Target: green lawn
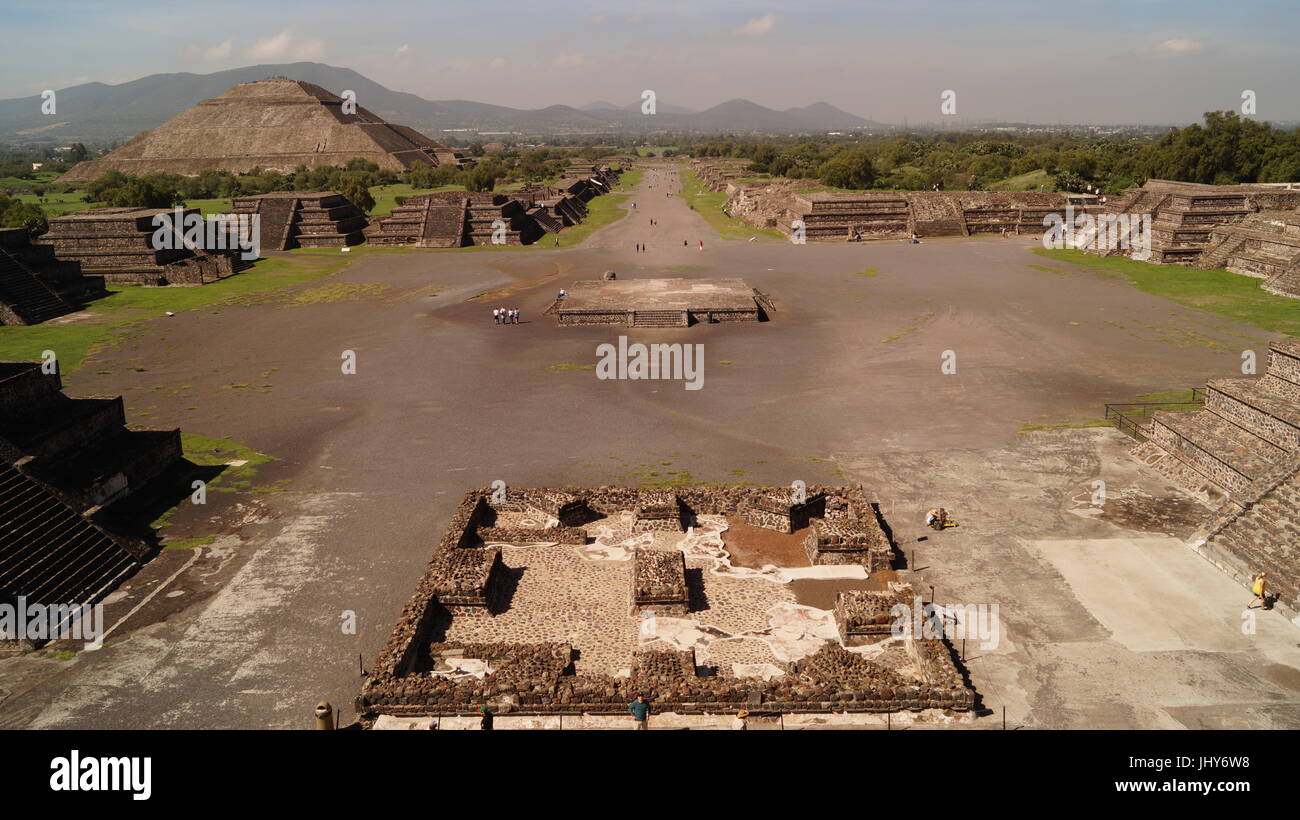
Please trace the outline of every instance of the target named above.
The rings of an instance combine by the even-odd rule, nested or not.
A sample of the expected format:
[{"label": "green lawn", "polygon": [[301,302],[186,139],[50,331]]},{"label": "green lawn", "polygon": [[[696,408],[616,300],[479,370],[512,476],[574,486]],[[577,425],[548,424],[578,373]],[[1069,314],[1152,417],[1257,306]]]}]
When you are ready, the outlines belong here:
[{"label": "green lawn", "polygon": [[1219,269],[1213,270],[1198,270],[1172,264],[1160,265],[1133,260],[1125,257],[1105,257],[1072,249],[1058,250],[1034,247],[1032,252],[1051,260],[1075,264],[1103,275],[1126,277],[1141,291],[1166,298],[1187,306],[1201,309],[1266,330],[1284,333],[1293,337],[1300,337],[1300,301],[1270,294],[1259,287],[1260,280]]},{"label": "green lawn", "polygon": [[682,186],[680,194],[691,208],[697,212],[725,239],[747,240],[753,237],[772,240],[789,241],[780,231],[773,229],[759,229],[749,225],[742,220],[732,218],[721,210],[727,198],[726,192],[711,192],[695,171],[687,167],[679,169],[679,175]]},{"label": "green lawn", "polygon": [[1055,179],[1041,169],[998,181],[988,186],[991,191],[1038,191],[1041,185],[1043,191],[1053,191],[1055,187]]},{"label": "green lawn", "polygon": [[218,282],[196,287],[168,287],[114,286],[110,295],[90,304],[87,309],[91,315],[72,322],[62,323],[55,321],[33,326],[0,326],[0,360],[39,360],[45,350],[55,351],[62,372],[78,369],[96,348],[121,343],[140,322],[164,316],[167,311],[179,314],[196,309],[238,305],[255,294],[287,287],[337,273],[346,266],[351,256],[330,248],[334,253],[300,253],[259,260],[252,269]]}]

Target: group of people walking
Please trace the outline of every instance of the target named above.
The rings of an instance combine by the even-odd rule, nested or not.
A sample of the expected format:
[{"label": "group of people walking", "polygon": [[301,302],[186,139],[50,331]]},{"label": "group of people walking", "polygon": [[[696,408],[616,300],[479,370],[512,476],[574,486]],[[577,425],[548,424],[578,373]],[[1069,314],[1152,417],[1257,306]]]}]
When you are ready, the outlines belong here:
[{"label": "group of people walking", "polygon": [[506,324],[520,324],[520,311],[517,309],[498,308],[493,310],[493,314],[494,322],[499,325]]}]

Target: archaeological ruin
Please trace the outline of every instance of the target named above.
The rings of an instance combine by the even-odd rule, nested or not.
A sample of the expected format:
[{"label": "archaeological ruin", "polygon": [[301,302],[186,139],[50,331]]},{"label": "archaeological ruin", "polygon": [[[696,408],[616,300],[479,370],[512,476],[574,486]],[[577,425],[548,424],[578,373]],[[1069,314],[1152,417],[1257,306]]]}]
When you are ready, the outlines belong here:
[{"label": "archaeological ruin", "polygon": [[1261,377],[1211,379],[1206,385],[1203,409],[1186,412],[1158,411],[1137,432],[1141,442],[1132,449],[1134,456],[1217,510],[1193,546],[1240,579],[1249,581],[1250,571],[1269,570],[1285,604],[1300,612],[1300,495],[1297,459],[1300,455],[1300,341],[1271,342],[1267,370]]},{"label": "archaeological ruin", "polygon": [[[189,245],[177,231],[171,248],[155,248],[155,217],[174,218],[175,209],[151,208],[96,208],[50,219],[48,231],[35,245],[46,248],[59,262],[74,263],[81,276],[93,277],[105,283],[157,286],[170,285],[200,285],[220,280],[251,267],[252,260],[244,260],[238,249],[238,237],[230,231],[223,240],[226,250],[207,250]],[[182,210],[186,219],[199,214],[197,209],[187,208]]]},{"label": "archaeological ruin", "polygon": [[605,279],[575,281],[565,294],[550,305],[546,312],[555,316],[562,326],[611,324],[645,328],[685,327],[698,323],[750,321],[765,321],[776,309],[770,297],[737,278],[721,279],[616,279],[607,274]]},{"label": "archaeological ruin", "polygon": [[580,223],[588,214],[586,203],[596,196],[607,193],[618,183],[618,172],[604,166],[590,169],[586,177],[559,180],[555,184],[526,186],[510,192],[482,192],[446,191],[412,195],[402,199],[389,216],[375,219],[365,231],[365,240],[372,245],[399,245],[426,248],[454,248],[481,245],[531,245],[547,234],[559,234],[567,227]]},{"label": "archaeological ruin", "polygon": [[[179,430],[128,430],[122,398],[71,398],[64,395],[59,374],[44,372],[42,362],[0,362],[0,601],[19,597],[41,605],[95,603],[151,558],[155,549],[127,525],[132,516],[122,512],[127,506],[169,488],[171,478],[184,468]],[[0,641],[0,654],[31,650],[29,641]]]},{"label": "archaeological ruin", "polygon": [[314,84],[278,77],[238,84],[219,96],[201,102],[154,129],[138,135],[104,157],[79,163],[60,178],[61,182],[88,182],[113,169],[131,175],[168,173],[192,176],[207,168],[245,173],[258,169],[289,173],[297,167],[343,166],[356,157],[397,173],[417,165],[464,164],[464,159],[409,127],[389,123],[353,101],[347,114],[344,99]]},{"label": "archaeological ruin", "polygon": [[27,228],[0,229],[0,325],[32,325],[74,312],[85,299],[103,290],[102,280],[83,277],[76,263],[57,261],[50,246],[32,245]]},{"label": "archaeological ruin", "polygon": [[[432,716],[472,715],[484,704],[499,713],[531,715],[625,715],[628,701],[644,694],[656,713],[721,714],[743,709],[785,713],[925,711],[966,712],[974,707],[974,693],[945,640],[890,632],[888,623],[878,624],[866,592],[855,592],[829,612],[797,604],[788,582],[811,569],[734,565],[728,549],[734,526],[755,526],[795,538],[825,522],[836,526],[820,530],[816,542],[858,544],[856,559],[870,580],[890,567],[894,552],[878,510],[859,487],[808,487],[806,499],[773,487],[695,486],[668,490],[627,488],[473,490],[465,495],[391,636],[371,668],[356,705],[364,724]],[[896,597],[910,594],[910,588],[882,579],[874,588]]]},{"label": "archaeological ruin", "polygon": [[920,237],[968,236],[981,233],[1042,234],[1046,214],[1063,212],[1070,205],[1080,214],[1100,211],[1094,195],[1029,192],[868,191],[848,193],[823,192],[814,180],[782,180],[739,183],[745,172],[735,161],[694,160],[691,164],[710,190],[727,192],[724,211],[759,228],[772,228],[792,237],[802,224],[802,238],[807,241],[852,241],[907,238],[914,234]]},{"label": "archaeological ruin", "polygon": [[361,243],[368,220],[363,212],[344,197],[334,192],[304,192],[294,191],[234,197],[231,210],[225,214],[235,216],[258,216],[261,249],[282,251],[300,247],[345,247]]},{"label": "archaeological ruin", "polygon": [[[1202,269],[1223,269],[1262,280],[1261,287],[1275,294],[1300,299],[1300,187],[1290,183],[1217,186],[1164,180],[1148,180],[1142,187],[1128,189],[1123,196],[1105,204],[1105,214],[1149,217],[1152,231],[1151,252],[1147,262],[1180,264]],[[1107,247],[1097,252],[1107,255],[1133,255],[1131,247]]]}]

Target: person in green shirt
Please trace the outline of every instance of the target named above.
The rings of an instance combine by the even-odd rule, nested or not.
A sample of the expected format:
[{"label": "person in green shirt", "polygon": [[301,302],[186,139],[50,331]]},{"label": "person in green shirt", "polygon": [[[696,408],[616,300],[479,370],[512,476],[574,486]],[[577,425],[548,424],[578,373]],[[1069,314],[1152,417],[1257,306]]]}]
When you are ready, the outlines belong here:
[{"label": "person in green shirt", "polygon": [[635,700],[630,703],[628,710],[634,719],[635,727],[638,731],[647,729],[647,720],[650,709],[650,704],[645,700],[644,696],[638,695]]}]

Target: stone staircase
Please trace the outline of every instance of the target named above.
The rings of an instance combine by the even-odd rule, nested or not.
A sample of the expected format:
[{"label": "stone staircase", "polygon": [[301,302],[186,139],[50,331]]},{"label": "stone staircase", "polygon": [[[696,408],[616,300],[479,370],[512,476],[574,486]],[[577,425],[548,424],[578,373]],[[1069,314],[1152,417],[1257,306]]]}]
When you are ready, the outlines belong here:
[{"label": "stone staircase", "polygon": [[1191,546],[1245,586],[1249,585],[1256,571],[1268,572],[1268,587],[1296,624],[1300,625],[1300,565],[1300,454],[1293,453],[1238,497],[1226,505],[1192,538]]},{"label": "stone staircase", "polygon": [[689,317],[687,311],[677,310],[648,310],[632,312],[630,326],[640,328],[654,328],[687,327],[689,323]]},{"label": "stone staircase", "polygon": [[1149,442],[1141,448],[1141,458],[1180,485],[1194,491],[1204,486],[1231,499],[1247,491],[1289,457],[1300,451],[1300,340],[1271,343],[1268,370],[1263,378],[1237,378],[1212,380],[1207,384],[1205,409],[1192,412],[1155,412],[1148,432]]},{"label": "stone staircase", "polygon": [[96,602],[142,564],[141,559],[126,548],[120,541],[64,503],[43,485],[8,464],[0,463],[0,595],[25,596],[29,604],[87,604]]},{"label": "stone staircase", "polygon": [[0,249],[0,324],[15,324],[32,325],[76,311],[75,307],[51,289],[7,251]]}]

